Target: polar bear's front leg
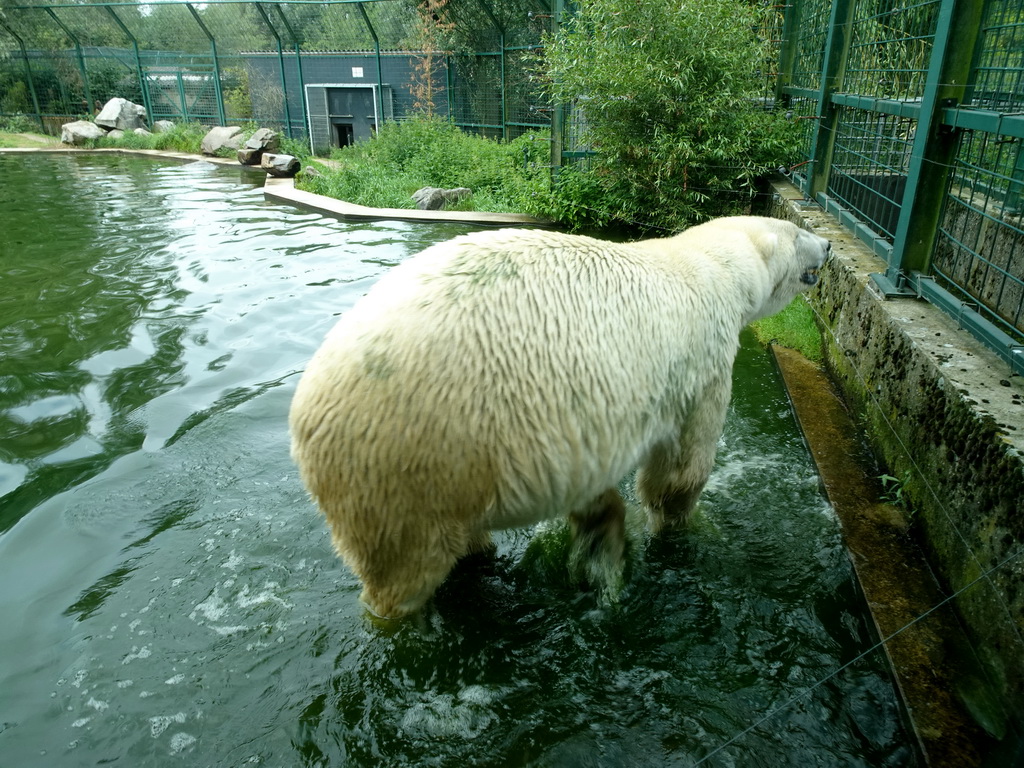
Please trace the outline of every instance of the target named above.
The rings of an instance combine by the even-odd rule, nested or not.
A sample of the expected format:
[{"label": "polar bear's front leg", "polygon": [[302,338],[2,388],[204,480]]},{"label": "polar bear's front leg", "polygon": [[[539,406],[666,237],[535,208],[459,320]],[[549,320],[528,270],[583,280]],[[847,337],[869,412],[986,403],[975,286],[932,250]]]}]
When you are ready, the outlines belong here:
[{"label": "polar bear's front leg", "polygon": [[648,508],[650,530],[655,533],[665,526],[677,526],[685,523],[696,505],[699,496],[711,473],[731,394],[731,373],[707,385],[700,397],[695,401],[676,441],[659,444],[652,450],[637,476],[637,491]]},{"label": "polar bear's front leg", "polygon": [[603,493],[587,506],[570,514],[569,519],[573,541],[570,556],[570,568],[595,586],[607,590],[616,590],[621,580],[625,542],[625,505],[617,490],[613,488]]},{"label": "polar bear's front leg", "polygon": [[618,491],[613,488],[606,491],[585,508],[575,511],[569,515],[574,545],[590,558],[599,557],[614,563],[620,560],[624,549],[625,523],[625,505]]}]

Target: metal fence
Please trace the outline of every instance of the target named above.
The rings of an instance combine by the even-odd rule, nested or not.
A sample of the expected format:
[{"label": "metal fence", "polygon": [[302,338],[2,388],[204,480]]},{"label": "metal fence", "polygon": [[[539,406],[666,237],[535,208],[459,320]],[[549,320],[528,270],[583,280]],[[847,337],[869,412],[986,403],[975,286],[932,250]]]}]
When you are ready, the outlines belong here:
[{"label": "metal fence", "polygon": [[528,75],[531,55],[552,17],[541,0],[282,0],[278,2],[211,0],[204,2],[107,2],[8,6],[0,16],[0,116],[31,115],[51,134],[67,121],[91,116],[108,98],[123,97],[144,105],[152,119],[191,120],[215,125],[251,120],[296,138],[309,136],[319,150],[357,139],[384,120],[420,112],[448,117],[462,127],[504,139],[551,125],[548,106]]},{"label": "metal fence", "polygon": [[996,349],[1016,373],[1024,373],[1024,59],[1024,2],[1020,0],[791,0],[786,7],[778,91],[793,117],[805,126],[805,157],[791,171],[805,194],[831,211],[884,259],[888,268],[872,277],[879,292],[888,296],[919,295],[955,315],[963,325]]},{"label": "metal fence", "polygon": [[[381,121],[423,111],[447,117],[464,128],[507,139],[531,129],[552,129],[553,165],[576,155],[573,115],[549,104],[529,74],[532,58],[569,4],[566,0],[213,0],[209,2],[112,2],[8,6],[0,18],[0,115],[31,114],[52,134],[63,122],[90,114],[107,99],[118,95],[145,105],[151,117],[225,124],[250,120],[309,140],[318,151],[366,137]],[[873,279],[883,295],[922,295],[950,312],[1003,355],[1017,373],[1024,368],[1024,0],[790,0],[773,8],[759,34],[779,45],[779,60],[755,63],[766,82],[766,100],[782,105],[805,128],[804,158],[791,170],[805,194],[837,215],[887,263]]]}]

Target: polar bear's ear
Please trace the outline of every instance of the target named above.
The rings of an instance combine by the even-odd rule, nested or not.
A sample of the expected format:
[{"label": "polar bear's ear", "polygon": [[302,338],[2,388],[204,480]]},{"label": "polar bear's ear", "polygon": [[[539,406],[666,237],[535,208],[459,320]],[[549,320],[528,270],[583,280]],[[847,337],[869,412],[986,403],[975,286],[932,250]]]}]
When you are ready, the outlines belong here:
[{"label": "polar bear's ear", "polygon": [[758,252],[766,263],[770,262],[775,253],[779,243],[779,238],[777,234],[772,232],[760,232],[752,237],[753,242]]}]

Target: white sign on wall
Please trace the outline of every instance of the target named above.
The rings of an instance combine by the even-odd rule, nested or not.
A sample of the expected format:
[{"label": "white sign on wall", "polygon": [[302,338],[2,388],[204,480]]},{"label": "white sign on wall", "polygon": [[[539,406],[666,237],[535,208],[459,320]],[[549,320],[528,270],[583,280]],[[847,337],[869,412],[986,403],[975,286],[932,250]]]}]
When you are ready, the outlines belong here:
[{"label": "white sign on wall", "polygon": [[352,67],[352,78],[364,78],[364,72],[362,67]]}]

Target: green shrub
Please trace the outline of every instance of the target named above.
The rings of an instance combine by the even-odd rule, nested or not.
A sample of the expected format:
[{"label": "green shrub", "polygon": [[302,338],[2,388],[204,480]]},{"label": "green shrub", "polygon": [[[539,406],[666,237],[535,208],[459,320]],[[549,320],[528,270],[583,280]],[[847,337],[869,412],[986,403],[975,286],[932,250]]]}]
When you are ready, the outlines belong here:
[{"label": "green shrub", "polygon": [[543,68],[553,102],[574,105],[587,145],[597,153],[585,169],[573,169],[555,190],[572,219],[591,215],[596,223],[617,218],[676,230],[709,217],[738,212],[749,202],[755,178],[793,158],[800,141],[795,123],[764,109],[762,81],[755,75],[759,62],[765,61],[765,51],[756,34],[760,13],[778,12],[773,8],[759,9],[741,0],[681,0],[672,3],[629,0],[579,0],[559,33],[546,41]]},{"label": "green shrub", "polygon": [[373,139],[337,150],[332,157],[333,168],[320,176],[300,181],[301,188],[315,193],[373,207],[413,208],[412,193],[423,187],[469,187],[475,193],[456,209],[530,213],[544,216],[549,208],[547,156],[548,145],[528,134],[506,143],[468,134],[441,119],[421,117],[410,120],[384,124]]}]

